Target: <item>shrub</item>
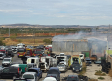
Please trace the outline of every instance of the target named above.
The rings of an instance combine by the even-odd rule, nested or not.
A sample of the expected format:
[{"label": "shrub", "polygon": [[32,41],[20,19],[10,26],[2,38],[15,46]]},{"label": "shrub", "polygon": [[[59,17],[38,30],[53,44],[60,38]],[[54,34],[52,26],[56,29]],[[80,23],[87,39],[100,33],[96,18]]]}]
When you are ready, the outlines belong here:
[{"label": "shrub", "polygon": [[106,78],[102,77],[98,77],[98,79],[101,79],[102,80]]},{"label": "shrub", "polygon": [[103,76],[107,76],[106,75],[105,73],[101,73],[103,72],[99,70],[95,72],[95,75]]},{"label": "shrub", "polygon": [[47,44],[50,44],[51,42],[51,40],[49,39],[44,39],[43,42]]},{"label": "shrub", "polygon": [[0,40],[5,40],[5,38],[3,37],[1,37]]},{"label": "shrub", "polygon": [[16,38],[16,36],[10,36],[11,41],[12,40],[15,40]]},{"label": "shrub", "polygon": [[87,81],[98,81],[98,79],[90,79]]}]

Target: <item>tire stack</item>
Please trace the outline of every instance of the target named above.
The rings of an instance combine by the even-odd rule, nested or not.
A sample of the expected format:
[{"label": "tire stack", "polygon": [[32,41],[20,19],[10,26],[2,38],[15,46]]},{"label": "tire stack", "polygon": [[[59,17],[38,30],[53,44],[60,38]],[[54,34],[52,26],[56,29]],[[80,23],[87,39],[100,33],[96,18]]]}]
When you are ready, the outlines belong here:
[{"label": "tire stack", "polygon": [[111,63],[110,62],[106,62],[106,60],[104,59],[101,60],[102,71],[108,73],[111,67]]}]

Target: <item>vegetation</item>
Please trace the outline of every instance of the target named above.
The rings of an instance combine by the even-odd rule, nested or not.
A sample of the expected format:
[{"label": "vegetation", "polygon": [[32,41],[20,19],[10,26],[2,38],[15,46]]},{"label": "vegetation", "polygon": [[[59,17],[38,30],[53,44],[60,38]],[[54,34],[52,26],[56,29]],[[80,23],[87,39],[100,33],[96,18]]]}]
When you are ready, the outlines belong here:
[{"label": "vegetation", "polygon": [[103,73],[103,72],[99,70],[95,72],[95,75],[104,76],[106,76],[106,73]]},{"label": "vegetation", "polygon": [[87,81],[98,81],[98,79],[90,79]]},{"label": "vegetation", "polygon": [[5,42],[4,44],[2,40],[0,40],[0,45],[5,45]]},{"label": "vegetation", "polygon": [[5,38],[3,37],[1,37],[0,40],[5,40]]},{"label": "vegetation", "polygon": [[109,71],[109,76],[112,77],[112,70]]},{"label": "vegetation", "polygon": [[50,44],[51,42],[51,40],[49,39],[44,39],[43,42],[47,44]]},{"label": "vegetation", "polygon": [[83,75],[86,71],[86,67],[87,68],[85,63],[83,63],[82,70],[83,71],[80,71],[79,75]]},{"label": "vegetation", "polygon": [[104,80],[106,78],[102,77],[98,77],[98,79]]},{"label": "vegetation", "polygon": [[18,42],[21,43],[23,41],[20,39],[18,39]]},{"label": "vegetation", "polygon": [[12,40],[16,40],[16,36],[10,36],[11,41]]}]

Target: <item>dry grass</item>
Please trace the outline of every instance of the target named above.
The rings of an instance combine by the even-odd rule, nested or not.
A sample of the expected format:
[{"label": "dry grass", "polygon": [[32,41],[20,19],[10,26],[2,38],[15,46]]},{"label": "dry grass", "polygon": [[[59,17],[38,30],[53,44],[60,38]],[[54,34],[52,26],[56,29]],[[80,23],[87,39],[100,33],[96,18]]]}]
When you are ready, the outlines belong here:
[{"label": "dry grass", "polygon": [[[27,45],[45,45],[44,41],[43,43],[44,38],[32,39],[34,38],[26,39],[19,39],[11,40],[10,38],[6,38],[6,39],[2,41],[7,45],[17,45],[19,43],[23,43]],[[51,40],[51,39],[50,38],[50,40]]]},{"label": "dry grass", "polygon": [[79,74],[79,75],[83,75],[86,71],[86,67],[87,69],[86,64],[87,63],[83,62],[82,70]]},{"label": "dry grass", "polygon": [[109,76],[112,77],[112,70],[109,71]]},{"label": "dry grass", "polygon": [[95,72],[95,75],[102,76],[106,76],[106,73],[103,73],[103,72],[99,70]]},{"label": "dry grass", "polygon": [[90,79],[87,81],[98,81],[98,79]]}]

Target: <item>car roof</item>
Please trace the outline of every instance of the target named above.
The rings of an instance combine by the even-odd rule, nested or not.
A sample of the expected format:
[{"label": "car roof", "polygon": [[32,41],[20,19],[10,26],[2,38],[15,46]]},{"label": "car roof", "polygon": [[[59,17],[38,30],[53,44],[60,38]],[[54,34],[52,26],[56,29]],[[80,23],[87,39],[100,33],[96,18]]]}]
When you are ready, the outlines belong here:
[{"label": "car roof", "polygon": [[36,72],[26,72],[22,75],[27,74],[36,74]]},{"label": "car roof", "polygon": [[40,70],[40,68],[30,68],[28,69]]},{"label": "car roof", "polygon": [[57,81],[56,78],[52,77],[47,77],[42,81],[52,81],[50,80],[54,81]]},{"label": "car roof", "polygon": [[68,75],[68,77],[78,77],[78,75]]},{"label": "car roof", "polygon": [[60,72],[58,68],[56,67],[52,67],[48,70],[55,70],[59,72]]},{"label": "car roof", "polygon": [[52,67],[48,70],[55,69],[60,70],[56,67]]}]

